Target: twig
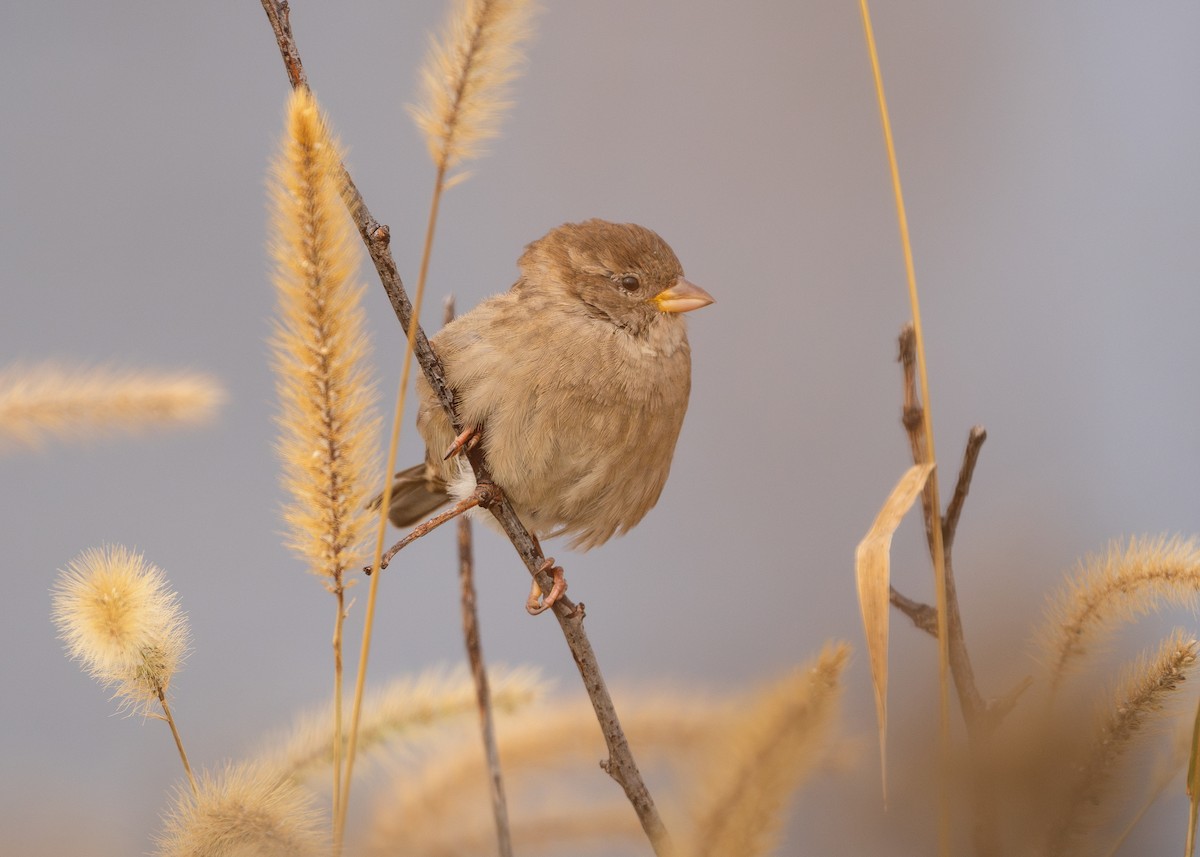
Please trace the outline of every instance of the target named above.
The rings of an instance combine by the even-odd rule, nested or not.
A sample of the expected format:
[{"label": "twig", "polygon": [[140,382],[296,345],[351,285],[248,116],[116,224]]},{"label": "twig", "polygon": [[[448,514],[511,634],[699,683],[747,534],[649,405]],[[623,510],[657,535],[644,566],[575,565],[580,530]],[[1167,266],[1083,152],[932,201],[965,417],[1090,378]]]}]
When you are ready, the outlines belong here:
[{"label": "twig", "polygon": [[[622,787],[658,856],[672,854],[671,839],[638,769],[583,624],[584,608],[563,596],[553,608],[593,706],[610,755],[600,766]],[[344,166],[347,204],[399,320],[406,333],[413,322],[412,309],[390,251],[390,230],[374,219]],[[541,570],[545,558],[507,500],[503,498],[489,509],[503,527],[518,554],[545,594],[550,592],[552,576]],[[291,29],[286,0],[261,0],[275,35],[292,87],[308,85]],[[463,427],[454,407],[453,394],[446,382],[443,367],[418,324],[413,350],[430,386],[444,408],[457,434]],[[478,483],[492,481],[479,448],[467,452]]]},{"label": "twig", "polygon": [[[940,516],[928,491],[923,494],[922,500],[927,540],[931,554],[934,550],[935,526],[941,537],[944,561],[949,665],[967,732],[969,749],[976,766],[971,792],[974,817],[972,836],[976,852],[983,857],[992,857],[1001,853],[991,779],[983,768],[987,765],[989,736],[1029,684],[1024,683],[1004,698],[990,706],[979,692],[965,642],[953,571],[952,550],[958,524],[986,431],[977,425],[970,430],[956,486],[945,516]],[[917,391],[916,376],[915,337],[912,325],[906,325],[899,336],[899,359],[903,368],[903,401],[902,422],[908,436],[914,463],[922,463],[926,457],[923,410]],[[937,611],[928,605],[910,600],[893,588],[890,600],[922,630],[937,635]]]},{"label": "twig", "polygon": [[913,622],[914,626],[932,636],[937,637],[937,625],[936,608],[930,605],[907,598],[892,586],[889,593],[890,603],[906,615]]},{"label": "twig", "polygon": [[[481,724],[481,730],[489,776],[489,782],[500,857],[512,857],[513,851],[506,799],[495,733],[490,687],[482,648],[473,571],[473,548],[471,519],[463,514],[458,521],[457,537],[461,606],[465,648],[475,685]],[[445,302],[443,324],[449,324],[455,316],[454,298],[450,295]]]},{"label": "twig", "polygon": [[982,426],[974,426],[969,431],[967,443],[954,492],[943,519],[943,531],[945,548],[948,552],[953,545],[961,512],[967,495],[981,448],[987,437],[986,429]]},{"label": "twig", "polygon": [[[382,556],[379,568],[385,570],[397,553],[413,541],[426,535],[450,520],[460,516],[476,506],[487,506],[494,501],[495,487],[491,482],[478,484],[473,494],[460,500],[451,508],[438,514],[417,526],[385,552]],[[373,573],[373,568],[369,566],[363,569],[367,575]]]},{"label": "twig", "polygon": [[458,519],[458,550],[463,629],[465,644],[472,673],[475,683],[489,777],[489,783],[496,826],[500,857],[512,857],[513,853],[505,793],[495,733],[490,691],[480,638],[473,569],[471,520],[465,515]]},{"label": "twig", "polygon": [[[932,551],[934,522],[939,522],[942,528],[946,575],[948,639],[951,671],[968,731],[979,726],[981,717],[987,707],[976,686],[973,670],[964,640],[960,611],[957,599],[952,560],[953,530],[947,531],[951,508],[955,530],[982,443],[986,438],[986,432],[979,426],[971,430],[960,474],[946,519],[942,520],[933,507],[928,492],[922,495],[927,540]],[[918,397],[915,376],[915,340],[912,325],[906,325],[899,336],[899,360],[903,366],[904,398],[902,422],[908,435],[914,463],[923,463],[925,458],[923,434],[922,406]],[[899,596],[915,608],[927,607]],[[910,611],[901,607],[904,612],[912,618]],[[914,618],[914,623],[923,628],[922,624]]]}]

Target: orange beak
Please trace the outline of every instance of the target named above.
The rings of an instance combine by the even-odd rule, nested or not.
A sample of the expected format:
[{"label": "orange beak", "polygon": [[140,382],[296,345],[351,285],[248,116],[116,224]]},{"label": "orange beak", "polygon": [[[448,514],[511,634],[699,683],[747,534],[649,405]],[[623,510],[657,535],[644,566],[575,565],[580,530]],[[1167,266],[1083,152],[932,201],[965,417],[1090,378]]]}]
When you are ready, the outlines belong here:
[{"label": "orange beak", "polygon": [[680,276],[674,285],[656,295],[650,299],[660,311],[670,313],[680,313],[687,312],[701,308],[713,303],[715,299],[703,289]]}]

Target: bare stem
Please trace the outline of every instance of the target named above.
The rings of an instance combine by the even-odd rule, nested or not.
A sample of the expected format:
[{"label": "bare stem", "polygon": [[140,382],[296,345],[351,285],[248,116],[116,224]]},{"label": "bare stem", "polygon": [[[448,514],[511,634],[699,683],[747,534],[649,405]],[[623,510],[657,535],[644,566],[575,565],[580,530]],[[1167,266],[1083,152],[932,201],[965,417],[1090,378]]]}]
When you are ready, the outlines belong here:
[{"label": "bare stem", "polygon": [[[938,512],[936,497],[923,493],[922,502],[928,546],[932,556],[939,541],[944,559],[945,615],[949,665],[966,728],[972,757],[978,769],[986,766],[988,740],[992,731],[1028,685],[1022,684],[1003,700],[990,706],[979,692],[965,641],[953,570],[952,549],[959,519],[987,431],[977,425],[970,431],[956,486],[944,519]],[[927,425],[917,387],[915,334],[912,325],[906,325],[899,337],[899,359],[903,368],[903,424],[907,433],[914,463],[922,463],[928,459],[924,435]],[[977,855],[988,857],[1001,853],[992,787],[986,771],[976,770],[973,777],[972,800],[974,819],[972,837]],[[937,636],[939,615],[937,609],[907,598],[893,588],[890,595],[891,603],[907,615],[918,628]]]},{"label": "bare stem", "polygon": [[460,516],[458,523],[458,557],[464,639],[472,674],[475,682],[482,734],[489,776],[489,784],[497,833],[499,853],[502,857],[512,857],[513,853],[505,793],[495,732],[489,683],[482,651],[474,582],[471,520],[466,516]]},{"label": "bare stem", "polygon": [[[986,430],[977,426],[971,430],[953,497],[945,520],[937,513],[929,495],[921,495],[927,539],[932,553],[935,521],[941,529],[946,571],[947,617],[950,668],[968,730],[976,727],[987,706],[978,690],[965,642],[953,571],[952,550],[958,522],[982,444],[986,439]],[[908,436],[914,463],[923,463],[926,459],[923,411],[917,390],[916,373],[915,339],[911,325],[906,325],[899,336],[899,358],[903,371],[903,424]],[[908,615],[918,627],[927,630],[926,621],[930,615],[936,616],[936,609],[910,600],[893,590],[892,603]]]},{"label": "bare stem", "polygon": [[[476,487],[473,494],[459,501],[450,509],[436,515],[417,526],[382,555],[379,568],[385,570],[397,553],[413,541],[426,535],[443,524],[462,515],[471,508],[493,502],[492,498],[495,494],[494,484],[486,483]],[[369,575],[373,572],[373,567],[368,567],[363,570]]]},{"label": "bare stem", "polygon": [[174,718],[167,701],[165,692],[162,687],[157,687],[157,695],[173,737],[194,796],[198,794],[198,785],[191,767]]},{"label": "bare stem", "polygon": [[[586,688],[607,745],[609,757],[600,764],[623,789],[658,857],[673,853],[671,839],[637,767],[583,624],[584,608],[563,597],[552,607]],[[390,251],[390,229],[374,219],[348,173],[343,170],[346,202],[399,321],[406,332],[413,328],[411,349],[457,433],[464,427],[455,410],[453,395],[446,382],[444,369],[417,322]],[[504,529],[527,568],[544,592],[549,593],[553,580],[541,569],[546,559],[504,496],[489,509]],[[288,18],[286,0],[260,0],[275,33],[291,86],[308,86]],[[467,453],[478,483],[491,480],[479,447]],[[372,610],[379,575],[371,583],[368,610]],[[352,756],[348,758],[346,780],[348,787]],[[366,657],[360,658],[360,675],[366,665]],[[346,796],[341,810],[344,819]],[[350,738],[353,747],[353,725]]]}]

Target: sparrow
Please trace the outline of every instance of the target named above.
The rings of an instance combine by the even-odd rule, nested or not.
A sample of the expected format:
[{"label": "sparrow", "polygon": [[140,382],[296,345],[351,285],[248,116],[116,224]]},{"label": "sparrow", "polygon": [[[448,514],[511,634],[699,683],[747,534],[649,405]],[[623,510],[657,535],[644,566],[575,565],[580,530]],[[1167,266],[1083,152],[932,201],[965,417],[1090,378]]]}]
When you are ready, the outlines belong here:
[{"label": "sparrow", "polygon": [[[635,526],[656,503],[666,482],[688,402],[691,383],[691,358],[683,314],[714,302],[708,292],[688,281],[674,252],[658,234],[640,225],[594,220],[560,225],[526,247],[518,262],[520,276],[508,292],[491,297],[444,327],[430,342],[442,362],[465,430],[458,437],[429,384],[419,377],[417,427],[426,445],[425,463],[400,471],[394,478],[388,517],[398,528],[416,524],[445,503],[471,495],[477,486],[463,449],[481,443],[492,476],[536,539],[569,536],[569,547],[586,551]],[[554,572],[555,588],[539,607],[536,582],[527,607],[540,613],[566,589],[561,570],[549,559],[546,570]]]}]

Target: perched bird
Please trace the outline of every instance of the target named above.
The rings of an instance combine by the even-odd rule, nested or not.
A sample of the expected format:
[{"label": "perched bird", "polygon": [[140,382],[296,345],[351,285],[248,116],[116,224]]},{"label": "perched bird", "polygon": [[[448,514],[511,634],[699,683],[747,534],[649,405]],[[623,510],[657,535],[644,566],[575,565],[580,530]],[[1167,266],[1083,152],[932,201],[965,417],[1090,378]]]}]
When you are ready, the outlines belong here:
[{"label": "perched bird", "polygon": [[[535,538],[570,535],[570,547],[588,550],[633,527],[654,506],[665,483],[688,402],[692,370],[683,314],[714,302],[707,292],[685,279],[677,256],[657,234],[641,226],[595,220],[561,225],[528,246],[519,260],[520,277],[509,291],[490,298],[443,328],[430,342],[443,363],[465,430],[458,438],[425,378],[417,379],[420,405],[416,424],[427,446],[425,462],[395,476],[388,517],[399,527],[414,525],[451,498],[460,499],[473,493],[476,481],[465,456],[453,457],[465,446],[481,443],[493,477]],[[561,568],[554,570],[556,589],[538,609],[536,584],[528,607],[538,613],[562,593]]]}]

